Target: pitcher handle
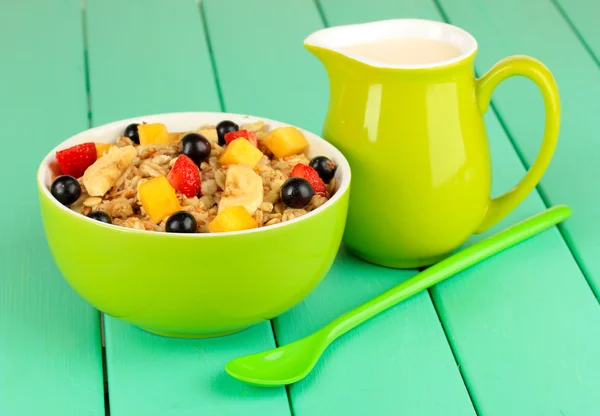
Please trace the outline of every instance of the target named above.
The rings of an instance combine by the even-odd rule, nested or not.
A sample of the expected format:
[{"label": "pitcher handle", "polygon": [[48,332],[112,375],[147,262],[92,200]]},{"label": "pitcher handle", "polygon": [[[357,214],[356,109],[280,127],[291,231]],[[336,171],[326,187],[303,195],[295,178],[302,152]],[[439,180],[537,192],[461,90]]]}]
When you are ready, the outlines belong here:
[{"label": "pitcher handle", "polygon": [[555,80],[548,68],[538,60],[527,56],[510,56],[496,63],[484,76],[476,80],[476,96],[480,110],[483,114],[487,111],[494,89],[504,80],[510,77],[519,75],[529,78],[538,86],[542,94],[545,108],[545,128],[540,150],[536,159],[519,183],[514,188],[502,195],[491,200],[483,220],[476,233],[481,233],[494,225],[519,205],[540,181],[549,164],[554,152],[557,142],[560,124],[560,103],[558,90]]}]

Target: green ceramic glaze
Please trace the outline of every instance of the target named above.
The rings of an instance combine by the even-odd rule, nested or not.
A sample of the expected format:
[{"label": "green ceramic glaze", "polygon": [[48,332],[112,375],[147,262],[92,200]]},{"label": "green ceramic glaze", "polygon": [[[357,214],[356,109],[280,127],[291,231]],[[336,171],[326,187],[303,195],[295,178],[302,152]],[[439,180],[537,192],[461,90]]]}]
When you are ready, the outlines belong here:
[{"label": "green ceramic glaze", "polygon": [[[70,285],[93,306],[105,313],[160,335],[184,337],[199,337],[223,335],[235,332],[278,315],[294,306],[315,288],[331,267],[342,239],[348,203],[350,172],[346,161],[335,148],[311,133],[303,131],[310,144],[309,155],[324,154],[338,162],[337,178],[340,182],[337,192],[328,203],[309,214],[282,224],[241,232],[214,234],[179,235],[133,230],[96,222],[61,206],[48,192],[47,163],[53,159],[54,151],[48,156],[40,169],[38,182],[42,216],[48,242],[57,265]],[[135,121],[164,122],[171,132],[190,130],[204,124],[214,124],[223,119],[247,122],[242,116],[222,113],[174,113],[127,120],[99,127],[77,135],[63,143],[59,148],[86,141],[111,141],[130,123]],[[285,124],[262,118],[274,128]]]},{"label": "green ceramic glaze", "polygon": [[234,359],[227,364],[226,371],[234,377],[251,384],[266,386],[279,386],[294,383],[302,379],[311,371],[326,348],[336,339],[371,318],[385,311],[413,295],[457,274],[463,270],[527,239],[570,217],[571,209],[565,206],[556,206],[508,228],[449,257],[339,317],[313,334],[284,346],[267,351]]},{"label": "green ceramic glaze", "polygon": [[[327,70],[330,83],[330,101],[322,136],[341,150],[348,159],[355,175],[344,241],[355,254],[371,262],[390,267],[411,268],[429,265],[448,255],[474,233],[485,231],[513,210],[534,188],[548,166],[556,145],[559,127],[559,96],[553,77],[545,66],[532,58],[521,56],[510,57],[500,62],[480,79],[475,79],[473,63],[478,44],[473,37],[461,29],[444,23],[414,19],[399,19],[336,27],[317,31],[305,39],[305,46],[321,60]],[[491,198],[491,161],[483,115],[488,107],[493,90],[502,80],[517,75],[528,77],[540,87],[546,108],[546,125],[541,150],[535,163],[517,186],[498,198]],[[452,43],[462,52],[457,58],[429,65],[391,65],[343,53],[344,46],[391,37],[428,37]]]}]

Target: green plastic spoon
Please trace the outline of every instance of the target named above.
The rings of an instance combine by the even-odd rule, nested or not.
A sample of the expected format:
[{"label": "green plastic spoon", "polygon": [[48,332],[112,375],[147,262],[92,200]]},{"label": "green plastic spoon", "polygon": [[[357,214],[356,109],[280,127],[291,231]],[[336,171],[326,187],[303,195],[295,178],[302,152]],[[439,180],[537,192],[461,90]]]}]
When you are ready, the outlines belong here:
[{"label": "green plastic spoon", "polygon": [[440,282],[477,263],[535,235],[548,228],[568,218],[571,214],[570,207],[560,205],[554,207],[512,226],[461,251],[445,259],[367,302],[341,316],[311,335],[286,345],[271,350],[237,358],[226,364],[226,371],[232,376],[247,383],[264,386],[279,386],[294,383],[302,379],[311,371],[326,348],[337,338],[374,316],[392,307],[411,296]]}]

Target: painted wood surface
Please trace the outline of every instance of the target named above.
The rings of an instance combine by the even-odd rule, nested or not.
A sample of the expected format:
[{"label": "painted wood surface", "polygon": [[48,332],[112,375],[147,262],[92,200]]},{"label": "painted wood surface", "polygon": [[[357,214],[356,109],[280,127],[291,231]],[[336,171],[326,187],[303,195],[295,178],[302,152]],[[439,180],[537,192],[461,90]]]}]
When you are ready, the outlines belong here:
[{"label": "painted wood surface", "polygon": [[[485,415],[528,415],[567,414],[585,415],[599,413],[599,404],[591,398],[599,382],[600,359],[596,352],[600,347],[600,309],[583,276],[559,233],[556,229],[518,246],[432,289],[434,301],[449,338],[478,413]],[[380,0],[371,2],[367,9],[361,1],[322,0],[321,4],[328,23],[332,25],[399,17],[412,17],[442,20],[444,16],[433,1],[401,0]],[[478,28],[486,28],[490,34],[482,40],[466,20],[493,2],[475,1],[471,2],[448,0],[442,2],[443,11],[453,7],[454,14],[448,11],[449,21],[471,31],[481,41],[477,67],[483,73],[480,56],[488,50],[496,54],[495,44],[506,45],[500,25],[509,26],[510,38],[519,39],[525,36],[519,32],[526,22],[512,23],[507,15],[496,21],[492,12],[479,15]],[[486,117],[494,167],[494,196],[510,188],[525,174],[523,167],[500,124],[492,112],[488,112]],[[494,229],[499,229],[542,210],[545,206],[538,194],[534,193],[511,215]],[[523,117],[530,117],[542,103],[523,103],[518,96],[512,97],[509,106]],[[523,94],[540,94],[533,88],[527,89],[522,85]],[[564,22],[551,22],[554,28],[560,24],[566,27]],[[541,133],[534,137],[538,147]],[[495,45],[484,42],[493,37]],[[503,45],[502,55],[510,54]],[[515,3],[512,10],[522,10]]]},{"label": "painted wood surface", "polygon": [[[9,164],[16,180],[8,183],[9,193],[20,195],[15,205],[0,206],[1,220],[0,263],[0,414],[104,415],[101,354],[98,314],[69,288],[54,265],[45,242],[39,218],[33,173],[45,152],[68,136],[88,127],[83,46],[88,45],[91,116],[95,125],[131,116],[174,111],[234,111],[279,119],[319,133],[327,106],[328,83],[321,64],[302,48],[303,37],[324,26],[397,17],[445,18],[475,34],[480,46],[475,68],[480,75],[499,59],[510,54],[527,53],[546,62],[557,78],[563,102],[563,126],[556,155],[539,188],[496,230],[543,209],[545,203],[566,203],[573,207],[575,216],[561,227],[566,242],[555,228],[401,304],[335,342],[309,378],[285,390],[249,387],[226,376],[223,367],[229,359],[276,345],[270,322],[233,336],[209,340],[174,340],[153,335],[109,317],[105,321],[111,415],[361,415],[365,414],[456,415],[588,415],[600,413],[595,397],[600,383],[600,308],[589,286],[598,291],[600,275],[598,197],[590,189],[598,188],[597,145],[594,135],[599,93],[597,5],[583,0],[532,0],[525,9],[518,0],[372,0],[367,8],[360,0],[252,0],[206,0],[148,1],[86,0],[87,40],[83,35],[80,1],[29,0],[20,2],[0,2],[0,46],[4,54],[0,68],[0,121],[8,154],[21,155]],[[279,345],[304,336],[345,311],[411,276],[413,272],[378,268],[356,260],[342,249],[328,277],[305,301],[273,322]],[[486,114],[494,165],[494,195],[515,185],[533,159],[539,146],[543,116],[538,90],[527,80],[515,79],[505,82],[494,95],[495,113]],[[29,135],[26,155],[19,139],[33,119],[45,134]]]},{"label": "painted wood surface", "polygon": [[[500,2],[476,0],[441,2],[449,18],[473,33],[479,39],[478,69],[483,72],[499,59],[512,54],[528,54],[544,62],[553,73],[558,84],[562,102],[561,133],[555,155],[541,183],[541,191],[548,203],[564,203],[570,205],[574,212],[572,219],[562,227],[566,238],[597,296],[600,297],[600,215],[597,208],[600,204],[600,193],[594,191],[600,188],[600,165],[596,162],[600,151],[600,142],[597,138],[600,109],[600,68],[550,0],[530,0],[524,8],[519,0],[508,0]],[[535,86],[528,80],[515,78],[503,83],[494,94],[493,101],[499,111],[510,136],[528,166],[534,161],[540,145],[544,118],[542,100]],[[595,6],[587,10],[592,14],[600,9],[600,5],[594,1]]]},{"label": "painted wood surface", "polygon": [[99,315],[68,286],[55,266],[46,242],[39,212],[36,182],[37,167],[46,153],[61,141],[88,126],[80,4],[78,0],[55,2],[43,0],[30,0],[17,2],[0,2],[0,134],[4,155],[2,203],[0,207],[0,356],[0,415],[104,415],[104,408]]},{"label": "painted wood surface", "polygon": [[[433,414],[464,415],[475,414],[428,293],[424,293],[357,329],[331,346],[316,369],[308,378],[289,388],[294,416],[336,414],[350,415],[379,414],[399,414],[422,415]],[[303,48],[303,39],[313,31],[324,27],[313,0],[281,1],[275,0],[257,0],[250,2],[227,0],[204,0],[208,27],[226,110],[257,113],[266,117],[278,118],[319,133],[327,106],[328,88],[325,72],[316,59]],[[291,311],[274,321],[278,343],[284,344],[310,333],[337,316],[407,278],[415,272],[380,268],[358,261],[342,250],[330,273],[312,295]],[[237,32],[230,28],[251,26],[252,30]],[[437,392],[435,398],[429,399],[431,391]]]},{"label": "painted wood surface", "polygon": [[569,23],[572,29],[589,52],[595,59],[597,64],[600,65],[600,28],[597,21],[600,17],[600,3],[594,0],[552,0],[553,4],[557,7],[558,10]]},{"label": "painted wood surface", "polygon": [[[195,1],[150,1],[87,0],[87,21],[93,119],[96,124],[138,115],[177,111],[220,111],[220,105],[199,8]],[[274,346],[272,328],[268,322],[231,337],[208,340],[169,339],[151,334],[112,318],[107,318],[105,324],[111,416],[146,415],[266,415],[288,415],[289,409],[285,388],[268,390],[250,387],[227,376],[224,370],[225,363],[234,357]],[[107,21],[116,27],[127,27],[122,31],[107,31]]]}]

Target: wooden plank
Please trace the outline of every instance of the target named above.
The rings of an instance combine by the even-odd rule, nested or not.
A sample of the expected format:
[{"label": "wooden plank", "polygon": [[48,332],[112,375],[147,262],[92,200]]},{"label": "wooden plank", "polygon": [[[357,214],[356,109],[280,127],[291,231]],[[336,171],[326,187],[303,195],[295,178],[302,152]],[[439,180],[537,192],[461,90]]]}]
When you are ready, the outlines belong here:
[{"label": "wooden plank", "polygon": [[[471,31],[477,37],[480,44],[477,67],[481,73],[502,57],[514,54],[527,54],[538,58],[548,66],[556,78],[561,96],[562,107],[561,132],[556,152],[548,170],[541,181],[541,191],[550,204],[563,203],[570,205],[575,213],[572,219],[562,227],[566,238],[596,295],[600,299],[600,257],[597,250],[600,245],[600,219],[597,208],[600,204],[600,193],[596,191],[600,174],[600,166],[597,162],[597,156],[600,152],[600,142],[596,139],[600,124],[598,117],[600,110],[600,72],[592,56],[590,56],[554,5],[549,0],[531,0],[526,8],[517,0],[498,2],[478,0],[463,0],[441,3],[451,19]],[[519,152],[530,166],[538,152],[542,133],[544,114],[540,95],[533,83],[524,79],[512,79],[502,84],[494,94],[493,100],[502,117]]]},{"label": "wooden plank", "polygon": [[88,0],[88,43],[90,47],[89,61],[91,74],[91,99],[94,125],[99,125],[120,119],[142,115],[182,111],[211,111],[219,108],[219,101],[198,7],[194,0],[180,0],[169,2],[161,0],[119,2],[111,1]]},{"label": "wooden plank", "polygon": [[213,415],[234,416],[243,415],[254,416],[283,416],[290,415],[285,389],[281,388],[266,389],[247,385],[234,379],[225,373],[224,366],[232,358],[275,347],[271,326],[268,322],[260,324],[240,333],[225,337],[201,340],[181,340],[157,336],[112,318],[107,318],[105,329],[108,367],[111,416],[132,415],[164,416]]},{"label": "wooden plank", "polygon": [[4,200],[0,207],[0,265],[0,415],[104,415],[104,406],[99,316],[96,311],[78,296],[63,279],[55,265],[46,243],[39,213],[35,172],[46,152],[71,135],[88,128],[80,0],[59,1],[29,0],[17,2],[0,2],[0,49],[3,55],[0,70],[0,122],[5,162],[4,173],[9,176],[3,183]]},{"label": "wooden plank", "polygon": [[[424,293],[355,330],[334,344],[308,378],[289,388],[295,416],[335,414],[345,415],[388,414],[393,410],[393,414],[428,415],[434,414],[469,415],[474,411],[428,294]],[[303,47],[303,37],[323,26],[313,1],[307,0],[282,2],[275,0],[255,0],[251,2],[237,2],[233,0],[204,0],[208,26],[225,105],[228,110],[246,112],[286,121],[319,132],[327,104],[327,81],[324,69]],[[281,345],[306,335],[340,314],[412,275],[413,272],[379,268],[357,260],[342,250],[332,270],[318,288],[302,304],[275,320],[276,337]],[[237,31],[230,28],[252,28]]]},{"label": "wooden plank", "polygon": [[[88,0],[87,11],[93,117],[96,124],[136,115],[176,111],[219,111],[220,107],[198,4],[194,0],[173,2],[140,0],[124,2],[117,0]],[[285,389],[264,390],[250,387],[227,376],[224,370],[225,363],[234,357],[275,346],[270,323],[264,323],[234,336],[210,340],[186,340],[165,338],[150,334],[112,318],[107,318],[105,326],[111,415],[213,415],[290,415]],[[123,27],[127,30],[107,30],[107,21],[114,28]]]},{"label": "wooden plank", "polygon": [[[463,375],[478,413],[486,415],[534,415],[562,414],[585,415],[598,413],[599,404],[591,399],[599,381],[600,360],[596,352],[600,347],[600,312],[594,297],[558,231],[554,229],[504,253],[432,289],[434,302],[451,341]],[[416,17],[441,20],[442,16],[433,3],[416,0],[380,0],[371,2],[367,10],[360,1],[323,1],[326,18],[332,24],[338,24],[398,17]],[[471,30],[476,26],[478,30],[473,32],[480,42],[480,54],[495,53],[495,45],[506,44],[504,34],[509,33],[517,40],[526,36],[519,32],[526,22],[512,23],[508,14],[495,20],[499,13],[491,10],[476,16],[473,10],[486,10],[482,3],[447,0],[442,4],[452,10],[449,15],[452,22]],[[492,149],[494,178],[494,195],[511,188],[524,173],[523,167],[497,119],[492,112],[488,112],[486,119]],[[545,205],[535,191],[512,215],[496,227],[493,232],[543,209]],[[513,99],[512,105],[529,118],[530,106]],[[513,14],[522,9],[516,3],[512,5]],[[483,39],[477,34],[484,31],[488,34]],[[477,235],[471,241],[483,238]],[[497,27],[508,28],[504,32]]]},{"label": "wooden plank", "polygon": [[598,26],[598,20],[600,17],[600,3],[593,0],[552,0],[555,5],[561,13],[569,22],[572,26],[572,28],[580,38],[580,40],[588,50],[595,58],[597,63],[600,63],[600,29]]}]

